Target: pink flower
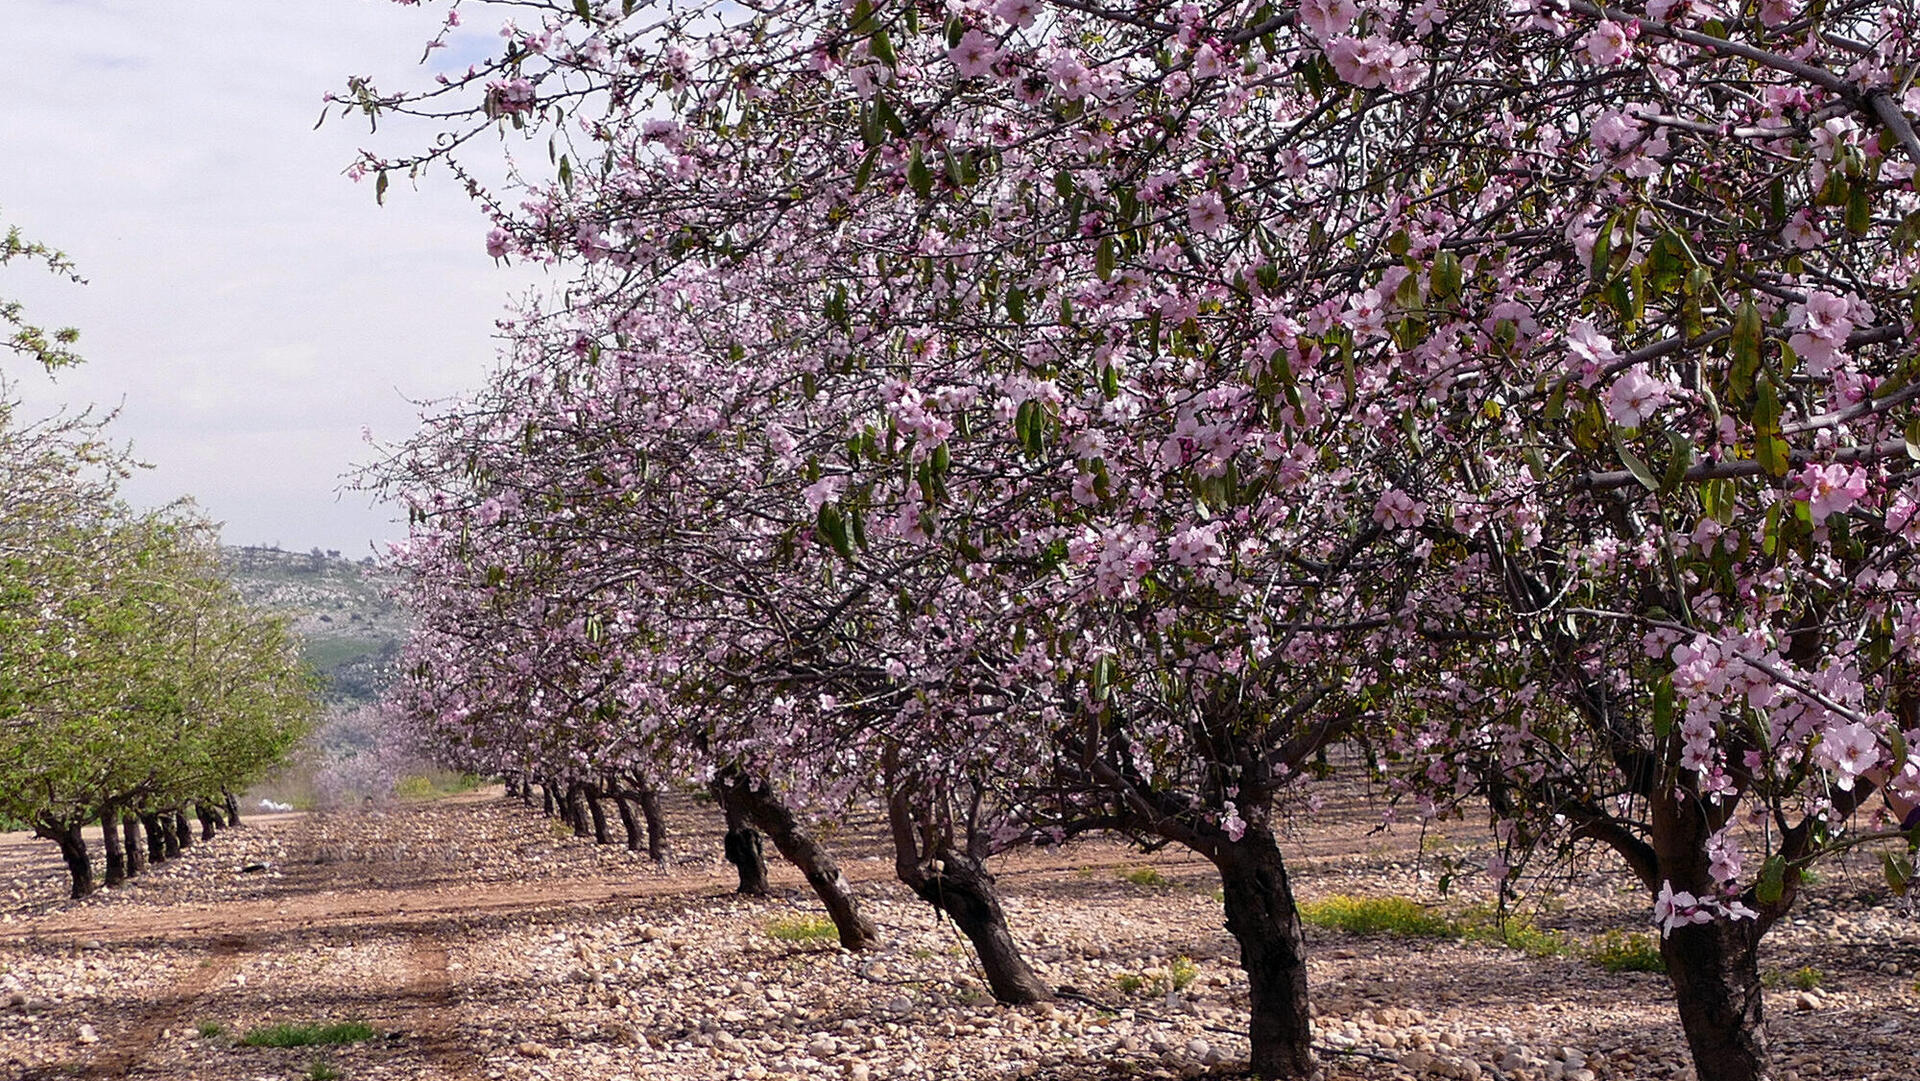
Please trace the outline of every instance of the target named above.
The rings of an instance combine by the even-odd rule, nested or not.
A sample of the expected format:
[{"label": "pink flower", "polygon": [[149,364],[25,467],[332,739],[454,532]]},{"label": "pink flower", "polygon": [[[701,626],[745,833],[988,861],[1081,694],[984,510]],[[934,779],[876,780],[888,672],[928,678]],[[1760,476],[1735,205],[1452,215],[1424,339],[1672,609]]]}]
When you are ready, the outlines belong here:
[{"label": "pink flower", "polygon": [[1593,63],[1600,66],[1615,66],[1625,61],[1631,53],[1631,39],[1626,27],[1611,20],[1602,20],[1583,41],[1582,46]]},{"label": "pink flower", "polygon": [[500,228],[494,228],[487,236],[486,249],[490,257],[497,259],[504,258],[511,249],[512,236],[505,230]]},{"label": "pink flower", "polygon": [[1223,523],[1216,522],[1205,526],[1190,526],[1175,534],[1169,541],[1168,556],[1175,564],[1188,567],[1209,565],[1218,562],[1225,553],[1217,538]]},{"label": "pink flower", "polygon": [[1069,53],[1061,53],[1055,56],[1049,68],[1049,72],[1055,91],[1067,100],[1078,100],[1092,93],[1094,85],[1090,72],[1079,60]]},{"label": "pink flower", "polygon": [[1297,17],[1299,23],[1315,38],[1323,42],[1331,40],[1334,36],[1347,30],[1358,16],[1358,7],[1350,0],[1302,0]]},{"label": "pink flower", "polygon": [[1407,493],[1398,489],[1391,489],[1381,496],[1371,515],[1373,521],[1392,529],[1413,528],[1423,524],[1427,505],[1414,499]]},{"label": "pink flower", "polygon": [[1364,88],[1383,87],[1395,81],[1401,70],[1411,64],[1413,53],[1408,47],[1394,43],[1382,35],[1374,34],[1364,38],[1340,36],[1327,43],[1325,53],[1342,81]]},{"label": "pink flower", "polygon": [[1807,503],[1811,522],[1820,526],[1832,513],[1843,513],[1866,494],[1866,474],[1858,465],[1851,468],[1838,463],[1823,466],[1810,464],[1796,476],[1796,487],[1793,498]]},{"label": "pink flower", "polygon": [[1625,428],[1638,428],[1670,401],[1673,389],[1670,385],[1651,375],[1644,364],[1636,364],[1620,375],[1608,390],[1604,405],[1606,413],[1615,424]]},{"label": "pink flower", "polygon": [[1841,725],[1834,725],[1823,732],[1815,753],[1833,768],[1836,774],[1834,785],[1845,792],[1853,788],[1854,780],[1878,764],[1880,757],[1879,741],[1872,730],[1857,721]]},{"label": "pink flower", "polygon": [[993,14],[1019,28],[1025,28],[1033,25],[1040,9],[1039,0],[1002,0],[993,7]]},{"label": "pink flower", "polygon": [[1586,319],[1576,319],[1571,322],[1567,333],[1568,353],[1582,370],[1589,371],[1596,367],[1610,363],[1619,358],[1609,338],[1599,333],[1591,321]]},{"label": "pink flower", "polygon": [[1787,343],[1807,364],[1808,375],[1819,376],[1831,370],[1836,357],[1855,328],[1855,301],[1851,298],[1811,289],[1805,302],[1792,305],[1789,310],[1789,324],[1800,329]]},{"label": "pink flower", "polygon": [[962,78],[973,78],[989,74],[1001,57],[994,40],[976,28],[968,30],[957,45],[948,54],[948,58],[953,64]]},{"label": "pink flower", "polygon": [[1194,231],[1203,235],[1212,235],[1224,227],[1228,220],[1222,197],[1216,192],[1208,190],[1197,194],[1188,200],[1187,209],[1189,224]]}]

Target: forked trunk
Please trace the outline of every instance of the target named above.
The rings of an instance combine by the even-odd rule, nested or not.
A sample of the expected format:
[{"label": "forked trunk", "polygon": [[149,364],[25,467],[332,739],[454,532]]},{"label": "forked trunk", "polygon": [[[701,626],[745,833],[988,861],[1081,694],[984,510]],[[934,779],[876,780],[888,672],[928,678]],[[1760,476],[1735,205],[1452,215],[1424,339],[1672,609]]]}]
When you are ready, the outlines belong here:
[{"label": "forked trunk", "polygon": [[223,789],[223,801],[226,812],[227,824],[230,828],[237,828],[242,825],[239,807],[239,802],[235,794],[230,790]]},{"label": "forked trunk", "polygon": [[944,845],[921,851],[906,793],[897,791],[889,800],[889,820],[895,846],[896,876],[922,899],[950,917],[972,944],[996,1001],[1007,1005],[1024,1005],[1050,1000],[1053,992],[1028,968],[1008,927],[991,874],[977,859]]},{"label": "forked trunk", "polygon": [[647,828],[647,844],[649,857],[656,862],[664,863],[670,858],[670,847],[666,822],[660,806],[657,791],[648,778],[636,772],[634,779],[641,810]]},{"label": "forked trunk", "polygon": [[201,824],[201,841],[207,841],[212,840],[220,823],[207,803],[196,801],[194,805],[196,816]]},{"label": "forked trunk", "polygon": [[177,807],[172,810],[174,840],[179,848],[188,848],[194,843],[191,826],[185,810],[181,807]]},{"label": "forked trunk", "polygon": [[1716,919],[1708,923],[1678,926],[1662,940],[1661,949],[1699,1081],[1768,1081],[1772,1076],[1757,960],[1759,930],[1753,920]]},{"label": "forked trunk", "polygon": [[131,813],[124,813],[120,823],[123,833],[126,864],[126,873],[130,878],[145,871],[147,854],[138,817]]},{"label": "forked trunk", "polygon": [[757,785],[741,770],[727,770],[716,778],[715,786],[727,790],[724,798],[770,837],[781,854],[799,868],[833,920],[841,945],[850,950],[862,950],[877,944],[879,938],[873,922],[861,913],[850,885],[829,853],[802,828],[789,808],[766,785]]},{"label": "forked trunk", "polygon": [[110,887],[123,883],[128,876],[126,853],[122,843],[123,837],[119,811],[110,804],[101,810],[100,821],[104,859],[104,884]]},{"label": "forked trunk", "polygon": [[1307,1078],[1313,1071],[1307,973],[1301,924],[1281,854],[1270,830],[1250,828],[1239,842],[1220,844],[1212,856],[1222,878],[1227,927],[1238,943],[1250,990],[1250,1071],[1257,1075],[1276,1078]]},{"label": "forked trunk", "polygon": [[736,804],[727,788],[716,778],[710,787],[723,812],[727,827],[723,843],[725,859],[736,868],[738,875],[737,893],[762,897],[770,892],[764,855],[760,835],[752,826],[745,810]]}]

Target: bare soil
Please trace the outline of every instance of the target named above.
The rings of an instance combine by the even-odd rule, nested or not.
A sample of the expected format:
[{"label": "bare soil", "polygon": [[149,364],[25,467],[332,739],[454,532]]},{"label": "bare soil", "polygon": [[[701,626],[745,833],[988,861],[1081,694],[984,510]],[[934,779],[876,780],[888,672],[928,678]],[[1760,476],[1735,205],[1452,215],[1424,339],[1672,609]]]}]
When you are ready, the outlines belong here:
[{"label": "bare soil", "polygon": [[[993,1005],[959,935],[896,883],[873,822],[824,831],[885,937],[881,949],[855,955],[802,933],[817,907],[792,868],[774,863],[775,897],[736,897],[712,806],[681,796],[669,803],[677,859],[667,865],[576,838],[495,789],[439,801],[341,813],[258,816],[122,887],[69,902],[53,845],[22,835],[0,835],[0,1078],[424,1078],[483,1079],[1040,1078],[1052,1080],[1228,1074],[1245,1055],[1245,992],[1208,865],[1170,849],[1148,854],[1106,840],[1010,855],[995,862],[1014,930],[1041,976],[1067,992],[1052,1006],[1017,1011]],[[1554,1081],[1691,1077],[1662,975],[1607,972],[1577,957],[1532,955],[1487,943],[1308,931],[1320,1053],[1329,1079],[1490,1078]],[[1798,917],[1770,934],[1762,963],[1774,979],[1766,1007],[1783,1079],[1920,1079],[1920,922],[1897,909],[1865,860],[1831,867]],[[1379,809],[1346,792],[1286,844],[1300,898],[1389,894],[1459,907],[1485,883],[1468,871],[1445,899],[1436,888],[1449,867],[1479,864],[1476,830],[1375,832]],[[1538,922],[1582,936],[1646,928],[1646,897],[1602,865],[1536,883]],[[268,1023],[364,1021],[376,1038],[338,1047],[254,1048],[237,1039]]]}]

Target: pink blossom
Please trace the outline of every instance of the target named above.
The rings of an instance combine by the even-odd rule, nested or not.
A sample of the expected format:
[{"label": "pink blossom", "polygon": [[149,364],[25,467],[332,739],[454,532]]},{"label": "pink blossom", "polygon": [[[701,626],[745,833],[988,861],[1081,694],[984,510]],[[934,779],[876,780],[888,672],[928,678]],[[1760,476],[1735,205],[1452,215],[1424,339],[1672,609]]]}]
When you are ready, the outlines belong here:
[{"label": "pink blossom", "polygon": [[1412,51],[1406,46],[1397,44],[1378,33],[1361,38],[1343,35],[1326,43],[1325,53],[1341,81],[1364,88],[1375,88],[1388,85],[1412,61]]},{"label": "pink blossom", "polygon": [[1626,27],[1611,20],[1602,20],[1582,42],[1582,46],[1591,62],[1600,66],[1614,66],[1624,62],[1631,53],[1631,37]]},{"label": "pink blossom", "polygon": [[1855,779],[1875,767],[1881,758],[1878,738],[1870,728],[1858,722],[1850,722],[1842,725],[1833,725],[1822,733],[1816,752],[1820,758],[1832,767],[1836,775],[1834,782],[1836,787],[1844,791],[1853,789]]},{"label": "pink blossom", "polygon": [[1217,192],[1207,189],[1190,198],[1187,204],[1188,221],[1194,231],[1203,235],[1212,235],[1224,227],[1228,219],[1223,200]]},{"label": "pink blossom", "polygon": [[1334,36],[1347,30],[1358,16],[1358,7],[1350,0],[1302,0],[1297,17],[1300,24],[1315,38],[1323,42],[1330,41]]},{"label": "pink blossom", "polygon": [[507,256],[511,248],[512,237],[505,229],[495,228],[489,232],[486,242],[486,250],[490,257],[497,259]]},{"label": "pink blossom", "polygon": [[993,7],[993,13],[1003,20],[1019,28],[1025,28],[1033,25],[1040,10],[1039,0],[1002,0]]},{"label": "pink blossom", "polygon": [[987,75],[1002,56],[994,40],[976,28],[968,30],[957,45],[948,54],[948,58],[962,78],[971,78]]},{"label": "pink blossom", "polygon": [[1372,521],[1393,529],[1414,528],[1424,523],[1427,504],[1414,500],[1408,493],[1397,489],[1391,489],[1380,497],[1372,513]]},{"label": "pink blossom", "polygon": [[1808,374],[1818,376],[1829,371],[1855,328],[1855,301],[1851,298],[1812,289],[1806,301],[1790,306],[1788,315],[1789,325],[1800,329],[1789,340],[1789,345],[1807,364]]},{"label": "pink blossom", "polygon": [[1814,525],[1820,525],[1834,512],[1844,513],[1866,494],[1867,486],[1865,471],[1857,466],[1850,468],[1844,464],[1834,463],[1827,465],[1810,464],[1795,477],[1796,485],[1793,498],[1808,504],[1809,515]]},{"label": "pink blossom", "polygon": [[1636,364],[1620,375],[1607,392],[1604,404],[1605,412],[1615,424],[1625,428],[1638,428],[1670,401],[1673,391],[1672,386],[1652,375],[1643,364]]}]

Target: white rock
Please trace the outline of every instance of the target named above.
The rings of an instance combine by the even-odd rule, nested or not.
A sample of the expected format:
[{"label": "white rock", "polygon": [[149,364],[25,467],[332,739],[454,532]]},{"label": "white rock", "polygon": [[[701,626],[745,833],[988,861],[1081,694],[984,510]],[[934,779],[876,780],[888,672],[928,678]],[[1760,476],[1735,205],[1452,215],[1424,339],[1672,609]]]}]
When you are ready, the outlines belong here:
[{"label": "white rock", "polygon": [[77,1041],[82,1044],[92,1044],[98,1042],[99,1038],[92,1026],[86,1023],[81,1023],[77,1029]]}]

